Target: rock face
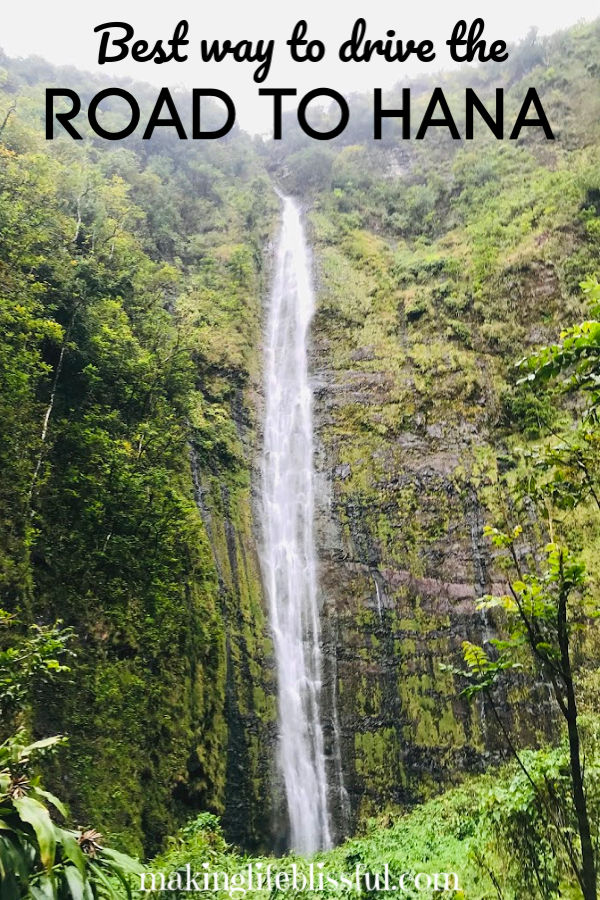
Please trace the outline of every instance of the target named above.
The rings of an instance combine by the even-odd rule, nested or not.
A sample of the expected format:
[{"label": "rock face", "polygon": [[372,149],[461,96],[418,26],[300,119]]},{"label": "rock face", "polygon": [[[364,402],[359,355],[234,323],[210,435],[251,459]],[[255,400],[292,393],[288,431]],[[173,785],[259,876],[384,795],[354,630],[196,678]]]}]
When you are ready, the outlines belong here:
[{"label": "rock face", "polygon": [[[224,788],[218,810],[222,815],[224,828],[230,841],[253,850],[269,843],[273,819],[276,729],[275,689],[271,643],[261,586],[252,499],[248,476],[239,484],[228,482],[223,474],[203,472],[192,447],[191,458],[195,496],[205,527],[217,571],[219,606],[224,636],[223,705],[222,709],[223,725]],[[247,423],[236,421],[239,433],[249,439]],[[193,786],[195,765],[193,759],[189,767]]]},{"label": "rock face", "polygon": [[[378,454],[390,467],[387,475],[376,482],[377,497],[366,498],[352,491],[352,475],[342,476],[349,466],[344,460],[344,442],[331,443],[327,423],[332,393],[322,391],[318,408],[319,436],[322,445],[319,495],[327,501],[320,510],[321,585],[324,601],[327,642],[335,663],[338,715],[341,726],[343,767],[353,818],[378,812],[387,805],[408,803],[463,769],[476,767],[486,750],[498,749],[479,712],[458,699],[453,676],[440,670],[438,663],[455,661],[463,639],[481,640],[487,626],[473,604],[476,597],[492,588],[488,575],[490,561],[481,540],[484,514],[475,488],[460,491],[452,477],[464,448],[456,438],[399,435],[390,447],[381,442]],[[351,379],[350,393],[354,396],[357,382]]]},{"label": "rock face", "polygon": [[[379,287],[370,273],[386,250],[378,244],[363,266],[355,266],[330,246],[317,244],[316,259],[320,304],[313,331],[312,370],[314,379],[318,482],[317,542],[319,549],[329,707],[329,735],[333,734],[331,702],[335,695],[340,736],[342,767],[349,803],[346,816],[337,814],[338,832],[351,831],[360,819],[389,807],[413,802],[444,785],[503,756],[507,749],[491,710],[462,699],[458,679],[442,665],[460,663],[462,640],[482,643],[494,635],[494,622],[476,609],[476,598],[503,588],[484,534],[496,479],[496,453],[499,445],[489,415],[498,405],[495,394],[499,361],[483,352],[467,353],[428,334],[422,321],[415,325],[403,315],[401,297]],[[525,742],[537,740],[547,727],[516,681],[498,701],[502,719]],[[350,318],[345,311],[354,300],[363,304],[363,315]],[[535,734],[528,723],[537,721],[541,733]],[[548,697],[542,687],[536,702]]]}]

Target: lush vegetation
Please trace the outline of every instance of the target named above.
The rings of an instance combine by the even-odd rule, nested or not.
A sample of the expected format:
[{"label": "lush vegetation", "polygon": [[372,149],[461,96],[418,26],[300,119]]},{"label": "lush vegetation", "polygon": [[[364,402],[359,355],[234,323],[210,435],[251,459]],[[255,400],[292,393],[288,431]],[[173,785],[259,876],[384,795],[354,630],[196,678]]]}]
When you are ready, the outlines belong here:
[{"label": "lush vegetation", "polygon": [[[39,685],[24,720],[35,736],[68,731],[71,740],[48,766],[48,777],[57,789],[69,771],[67,794],[75,814],[114,834],[137,850],[158,845],[192,804],[223,812],[229,735],[224,716],[226,682],[242,685],[239,718],[255,716],[252,687],[241,671],[231,674],[229,656],[255,668],[255,692],[260,693],[264,622],[250,536],[248,463],[242,444],[254,427],[246,399],[256,381],[262,246],[271,224],[275,200],[247,139],[241,137],[196,153],[183,153],[175,142],[101,148],[90,140],[82,147],[59,141],[46,145],[40,125],[42,63],[1,69],[0,107],[10,113],[0,144],[0,320],[1,490],[0,585],[3,606],[26,624],[48,624],[60,617],[74,632],[75,661],[60,693]],[[231,555],[247,551],[248,564],[238,577]],[[234,520],[238,547],[226,544],[227,520]],[[247,791],[260,792],[259,775]],[[244,744],[243,721],[235,740]]]},{"label": "lush vegetation", "polygon": [[[527,778],[516,765],[497,773],[472,779],[400,816],[387,814],[367,821],[360,834],[327,854],[319,854],[312,860],[316,872],[322,871],[338,881],[343,874],[354,880],[359,869],[365,896],[377,896],[372,876],[369,890],[363,873],[379,874],[379,884],[383,886],[386,866],[390,885],[399,884],[403,874],[406,890],[399,895],[413,898],[441,896],[439,892],[414,889],[414,877],[419,873],[457,875],[459,890],[441,894],[478,900],[495,898],[554,897],[576,898],[581,896],[570,874],[566,855],[558,858],[548,840],[548,823],[539,799],[542,793],[552,801],[566,793],[568,749],[564,745],[550,751],[523,751],[522,758],[529,774]],[[160,874],[165,875],[165,884],[177,885],[177,871],[184,886],[186,867],[189,863],[193,872],[204,874],[203,863],[208,863],[210,873],[220,872],[216,897],[227,897],[233,884],[233,896],[243,895],[235,889],[235,876],[248,878],[248,866],[261,862],[263,874],[271,864],[273,882],[278,871],[292,872],[294,863],[300,873],[309,874],[308,860],[292,856],[276,859],[248,857],[226,844],[216,818],[202,815],[173,838],[166,853],[155,860],[150,871],[155,873],[154,883],[149,875],[145,883],[156,886],[158,897],[185,897],[184,891],[160,891]],[[599,813],[598,768],[589,766],[590,807],[596,819]],[[355,896],[355,887],[326,884],[316,892],[319,897]],[[314,892],[294,889],[291,885],[276,892],[283,896],[315,896]],[[271,895],[266,889],[255,893],[259,898]],[[538,879],[541,871],[544,880],[541,892]]]},{"label": "lush vegetation", "polygon": [[[539,42],[533,36],[511,55],[510,65],[444,76],[444,90],[454,108],[467,80],[484,97],[503,78],[515,105],[528,83],[538,84],[560,139],[551,145],[530,132],[510,146],[482,133],[474,146],[440,137],[404,146],[392,121],[383,145],[372,144],[369,106],[357,99],[350,128],[331,146],[312,145],[299,133],[272,149],[241,134],[200,147],[164,135],[110,147],[97,140],[43,142],[40,125],[41,85],[53,73],[41,60],[0,63],[0,607],[0,891],[2,897],[95,898],[126,893],[140,868],[112,847],[154,859],[151,872],[177,872],[188,863],[232,874],[254,861],[284,867],[300,860],[257,857],[269,836],[275,705],[269,640],[258,572],[251,485],[260,401],[261,297],[278,203],[270,182],[275,179],[308,202],[320,302],[314,324],[319,464],[331,490],[330,518],[318,533],[341,535],[324,560],[325,626],[333,657],[355,836],[318,860],[332,873],[390,870],[391,874],[455,871],[468,898],[595,897],[600,801],[598,642],[600,323],[600,103],[598,92],[598,23]],[[69,82],[85,96],[95,91],[90,79],[69,72]],[[425,78],[412,92],[424,102],[431,86]]]},{"label": "lush vegetation", "polygon": [[[596,896],[598,810],[595,806],[597,605],[600,538],[597,496],[597,281],[588,277],[582,285],[591,305],[587,321],[573,327],[586,306],[578,283],[598,270],[599,190],[597,71],[590,61],[599,36],[597,23],[538,42],[532,34],[500,71],[480,71],[478,89],[484,93],[503,79],[509,97],[517,98],[527,83],[541,84],[546,110],[559,125],[560,139],[551,146],[532,133],[515,145],[499,144],[481,134],[475,147],[439,136],[422,144],[401,144],[392,121],[383,147],[368,141],[370,123],[367,107],[334,147],[312,146],[296,135],[294,147],[279,150],[290,186],[313,197],[312,222],[321,294],[316,331],[319,368],[326,370],[335,400],[328,404],[323,391],[320,435],[333,477],[333,500],[343,537],[336,580],[328,585],[337,599],[346,645],[363,647],[342,671],[341,719],[359,732],[345,750],[353,760],[364,815],[384,803],[420,800],[483,749],[486,767],[490,747],[517,759],[521,811],[501,835],[518,859],[517,869],[496,859],[488,870],[499,896]],[[568,756],[525,758],[519,747],[555,741],[564,734]],[[443,85],[451,107],[456,110],[472,72],[448,76]],[[457,712],[456,693],[474,699],[469,716]],[[482,600],[465,612],[471,584]],[[378,601],[364,608],[376,577]],[[457,664],[459,630],[467,666]],[[416,84],[426,98],[431,84]]]},{"label": "lush vegetation", "polygon": [[[443,86],[452,107],[459,108],[461,92],[475,77],[483,96],[503,80],[509,95],[519,96],[526,84],[539,83],[545,106],[561,134],[554,144],[531,132],[515,144],[499,143],[482,133],[473,144],[443,138],[402,144],[390,121],[390,137],[381,147],[368,140],[370,119],[356,114],[353,133],[326,147],[301,142],[275,150],[274,169],[281,163],[290,187],[312,198],[311,222],[320,299],[315,326],[315,364],[319,374],[319,439],[331,483],[331,503],[340,535],[326,588],[331,614],[345,638],[338,654],[340,716],[361,817],[376,812],[382,804],[421,800],[446,782],[449,772],[506,752],[506,745],[484,715],[481,698],[466,711],[456,700],[458,685],[451,671],[439,672],[437,660],[451,661],[460,651],[456,634],[480,645],[495,615],[472,604],[473,595],[492,594],[504,576],[493,546],[483,537],[485,523],[506,530],[503,512],[520,471],[518,448],[533,454],[535,441],[548,442],[553,433],[575,430],[573,397],[558,396],[524,377],[516,364],[581,317],[584,305],[579,283],[599,268],[597,71],[590,62],[599,38],[597,22],[540,42],[532,40],[519,49],[519,67],[448,75]],[[531,715],[541,696],[522,676],[503,682],[501,706],[523,741],[541,745],[556,729],[550,714]],[[595,592],[600,533],[586,500],[571,515],[569,548],[582,555]],[[414,88],[427,96],[432,84],[425,79]],[[535,546],[543,548],[552,538],[538,533]],[[382,771],[381,760],[394,761]]]},{"label": "lush vegetation", "polygon": [[[25,896],[34,900],[116,900],[125,895],[132,897],[131,878],[141,872],[141,866],[129,857],[104,845],[103,836],[92,827],[74,831],[57,824],[55,818],[68,818],[67,809],[61,801],[42,787],[39,771],[40,757],[56,749],[66,739],[53,735],[28,744],[21,713],[39,682],[51,682],[70,670],[64,661],[74,656],[69,647],[73,634],[57,623],[53,626],[32,626],[26,634],[11,634],[0,654],[0,702],[5,728],[10,724],[18,730],[0,745],[0,895],[7,900],[19,900]],[[0,609],[0,623],[3,629],[16,631],[18,624],[12,616]]]}]

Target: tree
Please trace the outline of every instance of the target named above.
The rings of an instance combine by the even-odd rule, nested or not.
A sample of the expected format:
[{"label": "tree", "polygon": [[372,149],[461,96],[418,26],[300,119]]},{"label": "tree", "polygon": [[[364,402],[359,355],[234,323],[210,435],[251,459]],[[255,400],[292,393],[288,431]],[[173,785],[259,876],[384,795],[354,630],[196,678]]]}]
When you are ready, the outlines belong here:
[{"label": "tree", "polygon": [[[462,673],[470,682],[464,693],[470,698],[483,691],[491,699],[491,691],[503,673],[522,666],[522,648],[528,650],[538,670],[551,685],[555,700],[567,727],[571,792],[580,844],[579,851],[573,845],[565,829],[559,829],[562,844],[586,900],[596,900],[597,864],[584,783],[582,749],[573,661],[572,638],[574,631],[581,626],[583,612],[589,615],[593,611],[580,607],[586,584],[585,566],[564,547],[551,542],[545,548],[546,562],[541,572],[526,572],[516,544],[523,530],[518,526],[508,533],[488,526],[485,531],[496,546],[506,553],[515,574],[507,583],[508,593],[501,596],[485,596],[477,603],[480,609],[502,608],[507,614],[508,638],[490,640],[495,652],[492,656],[483,648],[469,642],[463,642],[463,655],[468,669]],[[503,723],[492,699],[493,710],[513,754],[534,787],[534,783]],[[544,799],[549,816],[554,817],[555,812]]]},{"label": "tree", "polygon": [[[600,397],[600,322],[592,318],[561,333],[560,341],[519,362],[526,375],[522,380],[539,390],[550,382],[558,384],[558,391],[575,394],[576,419],[548,445],[544,444],[527,452],[528,466],[525,476],[513,486],[509,499],[514,507],[525,498],[534,506],[550,540],[542,552],[532,552],[530,543],[523,541],[523,526],[499,528],[487,526],[485,532],[503,557],[507,574],[507,592],[500,596],[485,596],[477,603],[480,609],[500,608],[506,613],[507,638],[490,640],[491,650],[464,641],[463,654],[467,669],[460,673],[470,681],[464,695],[470,697],[483,692],[490,700],[495,715],[512,752],[531,784],[536,787],[494,704],[491,692],[504,672],[523,666],[525,649],[537,670],[552,687],[553,697],[566,726],[569,754],[570,790],[578,839],[577,847],[570,838],[568,825],[556,828],[585,900],[595,900],[597,893],[597,857],[586,792],[574,649],[574,634],[589,627],[600,611],[586,567],[571,549],[559,513],[586,504],[600,512],[597,457]],[[591,302],[592,316],[600,314],[600,283],[591,277],[580,285]],[[550,818],[556,821],[557,810],[539,794]]]},{"label": "tree", "polygon": [[18,638],[13,635],[19,625],[15,617],[0,608],[0,719],[4,728],[14,726],[30,702],[32,693],[40,682],[51,680],[57,674],[69,671],[64,661],[71,653],[69,646],[72,635],[72,629],[64,628],[58,623],[52,626],[32,625],[27,633]]}]

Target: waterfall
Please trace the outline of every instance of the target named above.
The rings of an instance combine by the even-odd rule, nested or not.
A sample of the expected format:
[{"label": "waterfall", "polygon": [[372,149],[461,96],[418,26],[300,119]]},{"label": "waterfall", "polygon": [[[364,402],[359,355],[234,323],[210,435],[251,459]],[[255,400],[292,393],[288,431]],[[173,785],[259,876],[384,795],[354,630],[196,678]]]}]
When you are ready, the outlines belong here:
[{"label": "waterfall", "polygon": [[315,308],[307,248],[299,210],[293,199],[283,197],[282,225],[276,255],[276,267],[267,324],[265,344],[265,417],[262,482],[263,545],[262,567],[270,614],[278,676],[279,757],[288,808],[291,848],[307,855],[331,845],[324,741],[320,715],[321,675],[321,652],[315,545],[313,532],[314,500],[312,396],[308,374],[307,347],[309,325]]}]

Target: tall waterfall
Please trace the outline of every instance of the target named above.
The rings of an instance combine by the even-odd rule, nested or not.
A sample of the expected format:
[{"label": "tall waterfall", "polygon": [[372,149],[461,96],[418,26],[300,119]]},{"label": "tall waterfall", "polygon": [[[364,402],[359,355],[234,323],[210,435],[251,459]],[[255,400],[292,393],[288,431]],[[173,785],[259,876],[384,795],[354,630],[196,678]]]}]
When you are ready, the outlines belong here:
[{"label": "tall waterfall", "polygon": [[292,848],[306,855],[331,845],[323,732],[320,719],[321,655],[315,548],[313,530],[314,508],[312,398],[308,375],[307,350],[308,331],[315,304],[307,249],[299,209],[292,199],[283,197],[282,229],[277,249],[275,278],[271,296],[265,343],[265,382],[266,404],[262,482],[264,544],[262,565],[270,612],[278,676],[279,750],[290,824],[290,841]]}]

